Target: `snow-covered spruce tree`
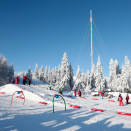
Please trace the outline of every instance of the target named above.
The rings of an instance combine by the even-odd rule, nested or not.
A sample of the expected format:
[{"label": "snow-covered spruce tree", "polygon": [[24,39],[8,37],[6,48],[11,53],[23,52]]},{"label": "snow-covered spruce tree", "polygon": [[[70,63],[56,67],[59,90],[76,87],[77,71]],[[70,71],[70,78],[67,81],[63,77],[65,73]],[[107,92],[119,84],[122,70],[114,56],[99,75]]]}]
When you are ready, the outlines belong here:
[{"label": "snow-covered spruce tree", "polygon": [[94,64],[93,64],[91,72],[90,79],[91,89],[94,88],[95,88],[96,75],[96,70]]},{"label": "snow-covered spruce tree", "polygon": [[70,78],[70,74],[68,60],[66,53],[66,51],[63,56],[62,60],[61,64],[62,62],[61,69],[61,74],[60,87],[58,88],[61,88],[62,87],[64,91],[71,91]]},{"label": "snow-covered spruce tree", "polygon": [[100,60],[100,56],[98,56],[97,68],[96,79],[95,84],[96,88],[98,91],[102,91],[105,86],[104,83],[103,73],[101,64]]},{"label": "snow-covered spruce tree", "polygon": [[81,79],[81,73],[79,65],[78,64],[77,72],[75,80],[75,83],[73,87],[73,90],[77,90],[78,92],[78,90],[85,91],[85,87],[86,89],[85,85]]},{"label": "snow-covered spruce tree", "polygon": [[31,69],[30,66],[27,74],[27,78],[32,79]]},{"label": "snow-covered spruce tree", "polygon": [[51,70],[51,77],[50,84],[54,86],[56,81],[55,73],[54,68]]},{"label": "snow-covered spruce tree", "polygon": [[90,76],[89,70],[87,70],[86,79],[86,91],[89,91],[91,89]]},{"label": "snow-covered spruce tree", "polygon": [[39,79],[40,81],[44,81],[44,70],[43,72],[44,68],[43,70],[43,65],[42,65],[39,71]]},{"label": "snow-covered spruce tree", "polygon": [[81,79],[86,86],[86,76],[82,68],[82,72]]},{"label": "snow-covered spruce tree", "polygon": [[49,64],[48,73],[48,81],[50,84],[51,80],[51,75],[50,66]]},{"label": "snow-covered spruce tree", "polygon": [[39,79],[39,76],[38,67],[37,63],[36,63],[34,75],[35,79]]},{"label": "snow-covered spruce tree", "polygon": [[14,74],[13,63],[12,65],[8,65],[8,64],[7,60],[4,56],[0,55],[0,85],[2,85],[8,82],[10,82],[10,81],[12,78]]},{"label": "snow-covered spruce tree", "polygon": [[120,72],[119,65],[117,60],[115,60],[114,65],[116,75],[120,74]]},{"label": "snow-covered spruce tree", "polygon": [[8,78],[7,79],[9,83],[11,82],[14,75],[14,69],[13,64],[12,64],[8,66]]},{"label": "snow-covered spruce tree", "polygon": [[70,80],[69,81],[71,89],[72,90],[74,85],[73,76],[74,78],[73,69],[71,63],[71,61],[69,67]]},{"label": "snow-covered spruce tree", "polygon": [[111,59],[109,64],[111,65],[109,67],[110,71],[110,75],[109,73],[110,78],[110,82],[111,82],[116,74],[115,68],[114,65],[113,59]]},{"label": "snow-covered spruce tree", "polygon": [[2,85],[6,83],[7,82],[8,72],[8,66],[7,59],[5,57],[1,56],[0,57],[0,84]]},{"label": "snow-covered spruce tree", "polygon": [[46,83],[48,83],[48,69],[46,65],[44,76],[45,82]]},{"label": "snow-covered spruce tree", "polygon": [[59,89],[60,85],[61,73],[61,68],[59,64],[58,69],[58,71],[56,75],[56,81],[55,85],[56,89]]}]

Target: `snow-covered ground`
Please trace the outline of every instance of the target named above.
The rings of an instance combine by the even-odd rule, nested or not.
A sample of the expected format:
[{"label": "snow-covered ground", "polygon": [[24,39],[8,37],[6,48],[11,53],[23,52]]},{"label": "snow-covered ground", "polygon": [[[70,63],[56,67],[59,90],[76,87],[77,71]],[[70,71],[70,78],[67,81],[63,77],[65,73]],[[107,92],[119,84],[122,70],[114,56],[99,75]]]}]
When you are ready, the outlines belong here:
[{"label": "snow-covered ground", "polygon": [[[37,80],[33,80],[33,84],[29,86],[30,85],[14,84],[10,84],[0,87],[0,92],[5,92],[5,94],[0,94],[0,131],[57,131],[76,131],[74,130],[83,131],[124,131],[128,130],[131,131],[131,116],[119,115],[117,113],[118,111],[122,112],[131,113],[131,104],[127,105],[125,104],[125,100],[126,94],[122,93],[124,106],[119,106],[119,102],[117,101],[119,93],[111,93],[115,96],[112,98],[110,98],[116,102],[109,102],[105,96],[103,100],[101,97],[94,97],[99,100],[92,100],[92,95],[86,94],[82,95],[85,99],[78,97],[74,97],[73,92],[64,92],[63,97],[66,103],[66,112],[65,107],[63,100],[59,97],[60,98],[55,98],[55,102],[54,113],[53,112],[53,107],[52,100],[54,94],[58,94],[58,90],[47,90],[49,86]],[[23,99],[16,98],[16,96],[22,96],[22,94],[15,93],[13,98],[12,105],[10,106],[12,95],[15,91],[20,91],[22,90],[25,96],[25,103],[23,106]],[[104,110],[104,112],[92,111],[91,112],[91,108],[95,108]],[[75,105],[80,106],[79,110],[68,106]],[[40,101],[48,103],[47,105],[43,105],[39,103]],[[69,94],[73,97],[68,97]],[[129,94],[129,95],[131,99],[131,94]]]}]

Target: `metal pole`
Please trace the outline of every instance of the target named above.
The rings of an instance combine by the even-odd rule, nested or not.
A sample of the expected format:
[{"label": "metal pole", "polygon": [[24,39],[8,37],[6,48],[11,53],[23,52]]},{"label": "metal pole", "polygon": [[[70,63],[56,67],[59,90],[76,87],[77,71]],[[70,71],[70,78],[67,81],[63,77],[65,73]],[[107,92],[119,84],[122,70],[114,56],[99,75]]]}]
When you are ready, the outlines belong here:
[{"label": "metal pole", "polygon": [[90,10],[90,19],[91,31],[91,70],[93,66],[93,48],[92,35],[92,10]]}]

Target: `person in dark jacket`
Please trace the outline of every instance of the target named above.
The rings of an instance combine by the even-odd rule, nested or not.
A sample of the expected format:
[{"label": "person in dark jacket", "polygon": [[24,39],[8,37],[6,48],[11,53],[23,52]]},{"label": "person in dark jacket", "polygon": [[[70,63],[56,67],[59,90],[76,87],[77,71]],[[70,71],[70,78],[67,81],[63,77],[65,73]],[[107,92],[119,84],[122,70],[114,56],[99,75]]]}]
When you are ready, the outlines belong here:
[{"label": "person in dark jacket", "polygon": [[81,93],[80,89],[78,93],[79,97],[81,97]]},{"label": "person in dark jacket", "polygon": [[24,76],[23,79],[23,85],[25,85],[27,78],[28,80],[27,76]]},{"label": "person in dark jacket", "polygon": [[121,96],[120,92],[118,96],[118,102],[119,100],[120,95]]},{"label": "person in dark jacket", "polygon": [[14,84],[15,80],[13,76],[12,80],[12,84]]},{"label": "person in dark jacket", "polygon": [[29,86],[31,83],[31,79],[29,79]]},{"label": "person in dark jacket", "polygon": [[122,99],[123,101],[123,99],[120,93],[119,100],[119,106],[122,106],[120,105],[124,106],[123,103]]},{"label": "person in dark jacket", "polygon": [[126,97],[127,104],[130,104],[128,103],[129,97],[128,93]]}]

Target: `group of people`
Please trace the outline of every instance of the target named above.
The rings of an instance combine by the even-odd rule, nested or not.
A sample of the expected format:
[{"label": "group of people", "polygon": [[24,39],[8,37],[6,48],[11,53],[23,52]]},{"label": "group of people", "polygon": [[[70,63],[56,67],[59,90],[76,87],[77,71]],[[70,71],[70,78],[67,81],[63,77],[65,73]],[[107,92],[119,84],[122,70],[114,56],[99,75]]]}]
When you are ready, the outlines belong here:
[{"label": "group of people", "polygon": [[[120,92],[118,97],[119,105],[120,107],[121,105],[124,106],[122,99],[123,100],[121,93],[120,95]],[[126,103],[129,104],[129,101],[128,103],[129,99],[129,95],[127,93],[126,99]]]},{"label": "group of people", "polygon": [[[79,89],[78,94],[80,98],[81,96],[81,91]],[[74,94],[76,98],[76,96],[77,93],[75,89]]]},{"label": "group of people", "polygon": [[[26,77],[28,76],[24,76],[23,79],[23,85],[25,85],[27,79],[29,80],[29,86],[31,83],[31,79],[30,79]],[[17,75],[16,79],[16,84],[19,84],[20,79]],[[15,78],[13,76],[12,80],[12,84],[14,84],[15,82]]]}]

